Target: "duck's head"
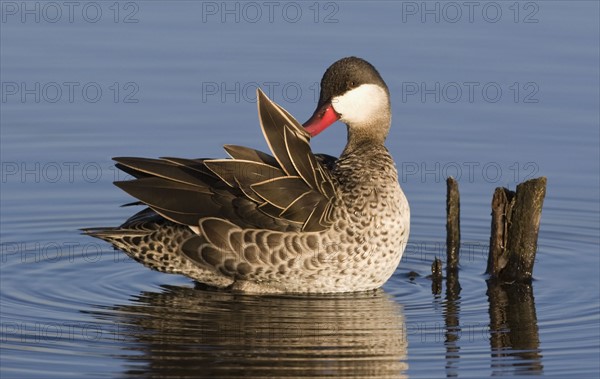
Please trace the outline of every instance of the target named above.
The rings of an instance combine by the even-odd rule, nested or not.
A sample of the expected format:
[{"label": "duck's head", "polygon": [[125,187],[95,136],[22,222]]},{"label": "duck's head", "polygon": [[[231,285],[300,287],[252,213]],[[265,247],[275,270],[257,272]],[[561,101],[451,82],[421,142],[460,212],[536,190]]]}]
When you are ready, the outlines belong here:
[{"label": "duck's head", "polygon": [[319,102],[316,110],[311,118],[303,126],[314,137],[336,121],[340,120],[347,125],[349,143],[367,139],[383,143],[388,133],[391,121],[391,112],[388,88],[378,72],[371,64],[361,58],[353,57],[348,57],[339,60],[332,64],[326,71],[321,81]]}]

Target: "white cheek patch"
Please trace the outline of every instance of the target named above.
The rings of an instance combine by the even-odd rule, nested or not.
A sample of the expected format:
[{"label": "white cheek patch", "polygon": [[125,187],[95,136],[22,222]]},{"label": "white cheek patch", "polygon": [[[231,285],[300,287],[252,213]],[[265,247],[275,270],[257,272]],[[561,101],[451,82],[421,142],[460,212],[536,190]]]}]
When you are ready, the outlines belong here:
[{"label": "white cheek patch", "polygon": [[357,125],[364,124],[368,124],[371,119],[378,118],[388,105],[387,94],[384,89],[377,85],[373,84],[364,84],[347,92],[343,95],[336,97],[332,99],[332,105],[335,111],[341,115],[340,121]]}]

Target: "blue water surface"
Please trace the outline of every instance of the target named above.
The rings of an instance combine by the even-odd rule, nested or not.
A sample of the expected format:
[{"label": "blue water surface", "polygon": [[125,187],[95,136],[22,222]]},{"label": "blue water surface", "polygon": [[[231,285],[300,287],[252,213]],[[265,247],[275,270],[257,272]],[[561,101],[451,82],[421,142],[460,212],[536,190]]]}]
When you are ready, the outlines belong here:
[{"label": "blue water surface", "polygon": [[[55,2],[1,0],[0,5],[1,159],[1,340],[0,371],[3,378],[311,376],[410,377],[552,376],[598,377],[600,349],[600,111],[600,44],[599,5],[597,1],[463,2],[322,1],[268,2],[133,1]],[[379,293],[314,298],[241,296],[195,289],[190,279],[152,272],[101,242],[79,234],[78,228],[119,225],[134,210],[118,206],[132,200],[110,183],[127,178],[110,162],[113,156],[225,157],[221,145],[231,143],[267,150],[256,117],[255,90],[259,87],[303,122],[311,115],[318,99],[318,84],[323,71],[334,61],[349,54],[365,58],[377,67],[391,90],[394,123],[386,144],[397,162],[401,184],[411,204],[411,237],[399,269]],[[485,274],[489,237],[491,195],[497,186],[514,189],[518,183],[541,175],[548,178],[532,286],[487,287]],[[438,292],[428,277],[432,260],[445,255],[445,178],[451,175],[459,180],[461,195],[461,267],[458,280],[447,280]],[[344,148],[346,129],[339,123],[311,141],[314,151],[337,155]]]}]

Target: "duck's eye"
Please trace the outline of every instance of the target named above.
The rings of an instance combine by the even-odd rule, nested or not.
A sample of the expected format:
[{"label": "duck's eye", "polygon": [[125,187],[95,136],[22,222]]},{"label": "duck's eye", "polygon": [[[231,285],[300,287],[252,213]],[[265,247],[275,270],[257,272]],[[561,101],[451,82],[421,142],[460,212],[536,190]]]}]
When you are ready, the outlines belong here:
[{"label": "duck's eye", "polygon": [[348,82],[348,87],[350,88],[354,88],[356,85],[357,84],[353,81],[349,81],[351,82]]}]

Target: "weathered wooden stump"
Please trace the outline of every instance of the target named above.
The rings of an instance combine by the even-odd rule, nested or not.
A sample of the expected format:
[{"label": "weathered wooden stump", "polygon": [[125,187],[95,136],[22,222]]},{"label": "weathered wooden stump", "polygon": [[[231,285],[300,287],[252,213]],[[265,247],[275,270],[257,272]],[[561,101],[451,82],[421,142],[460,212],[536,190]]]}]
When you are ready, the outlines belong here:
[{"label": "weathered wooden stump", "polygon": [[446,240],[447,253],[446,270],[458,270],[460,247],[460,196],[458,188],[458,183],[453,177],[448,177],[446,182],[447,184],[447,195],[446,204],[447,218],[446,229],[447,233]]},{"label": "weathered wooden stump", "polygon": [[497,188],[492,199],[492,214],[490,246],[486,273],[492,277],[506,282],[517,281],[524,282],[531,280],[537,247],[537,242],[542,208],[546,190],[546,177],[540,177],[517,185],[516,193],[505,188]]}]

